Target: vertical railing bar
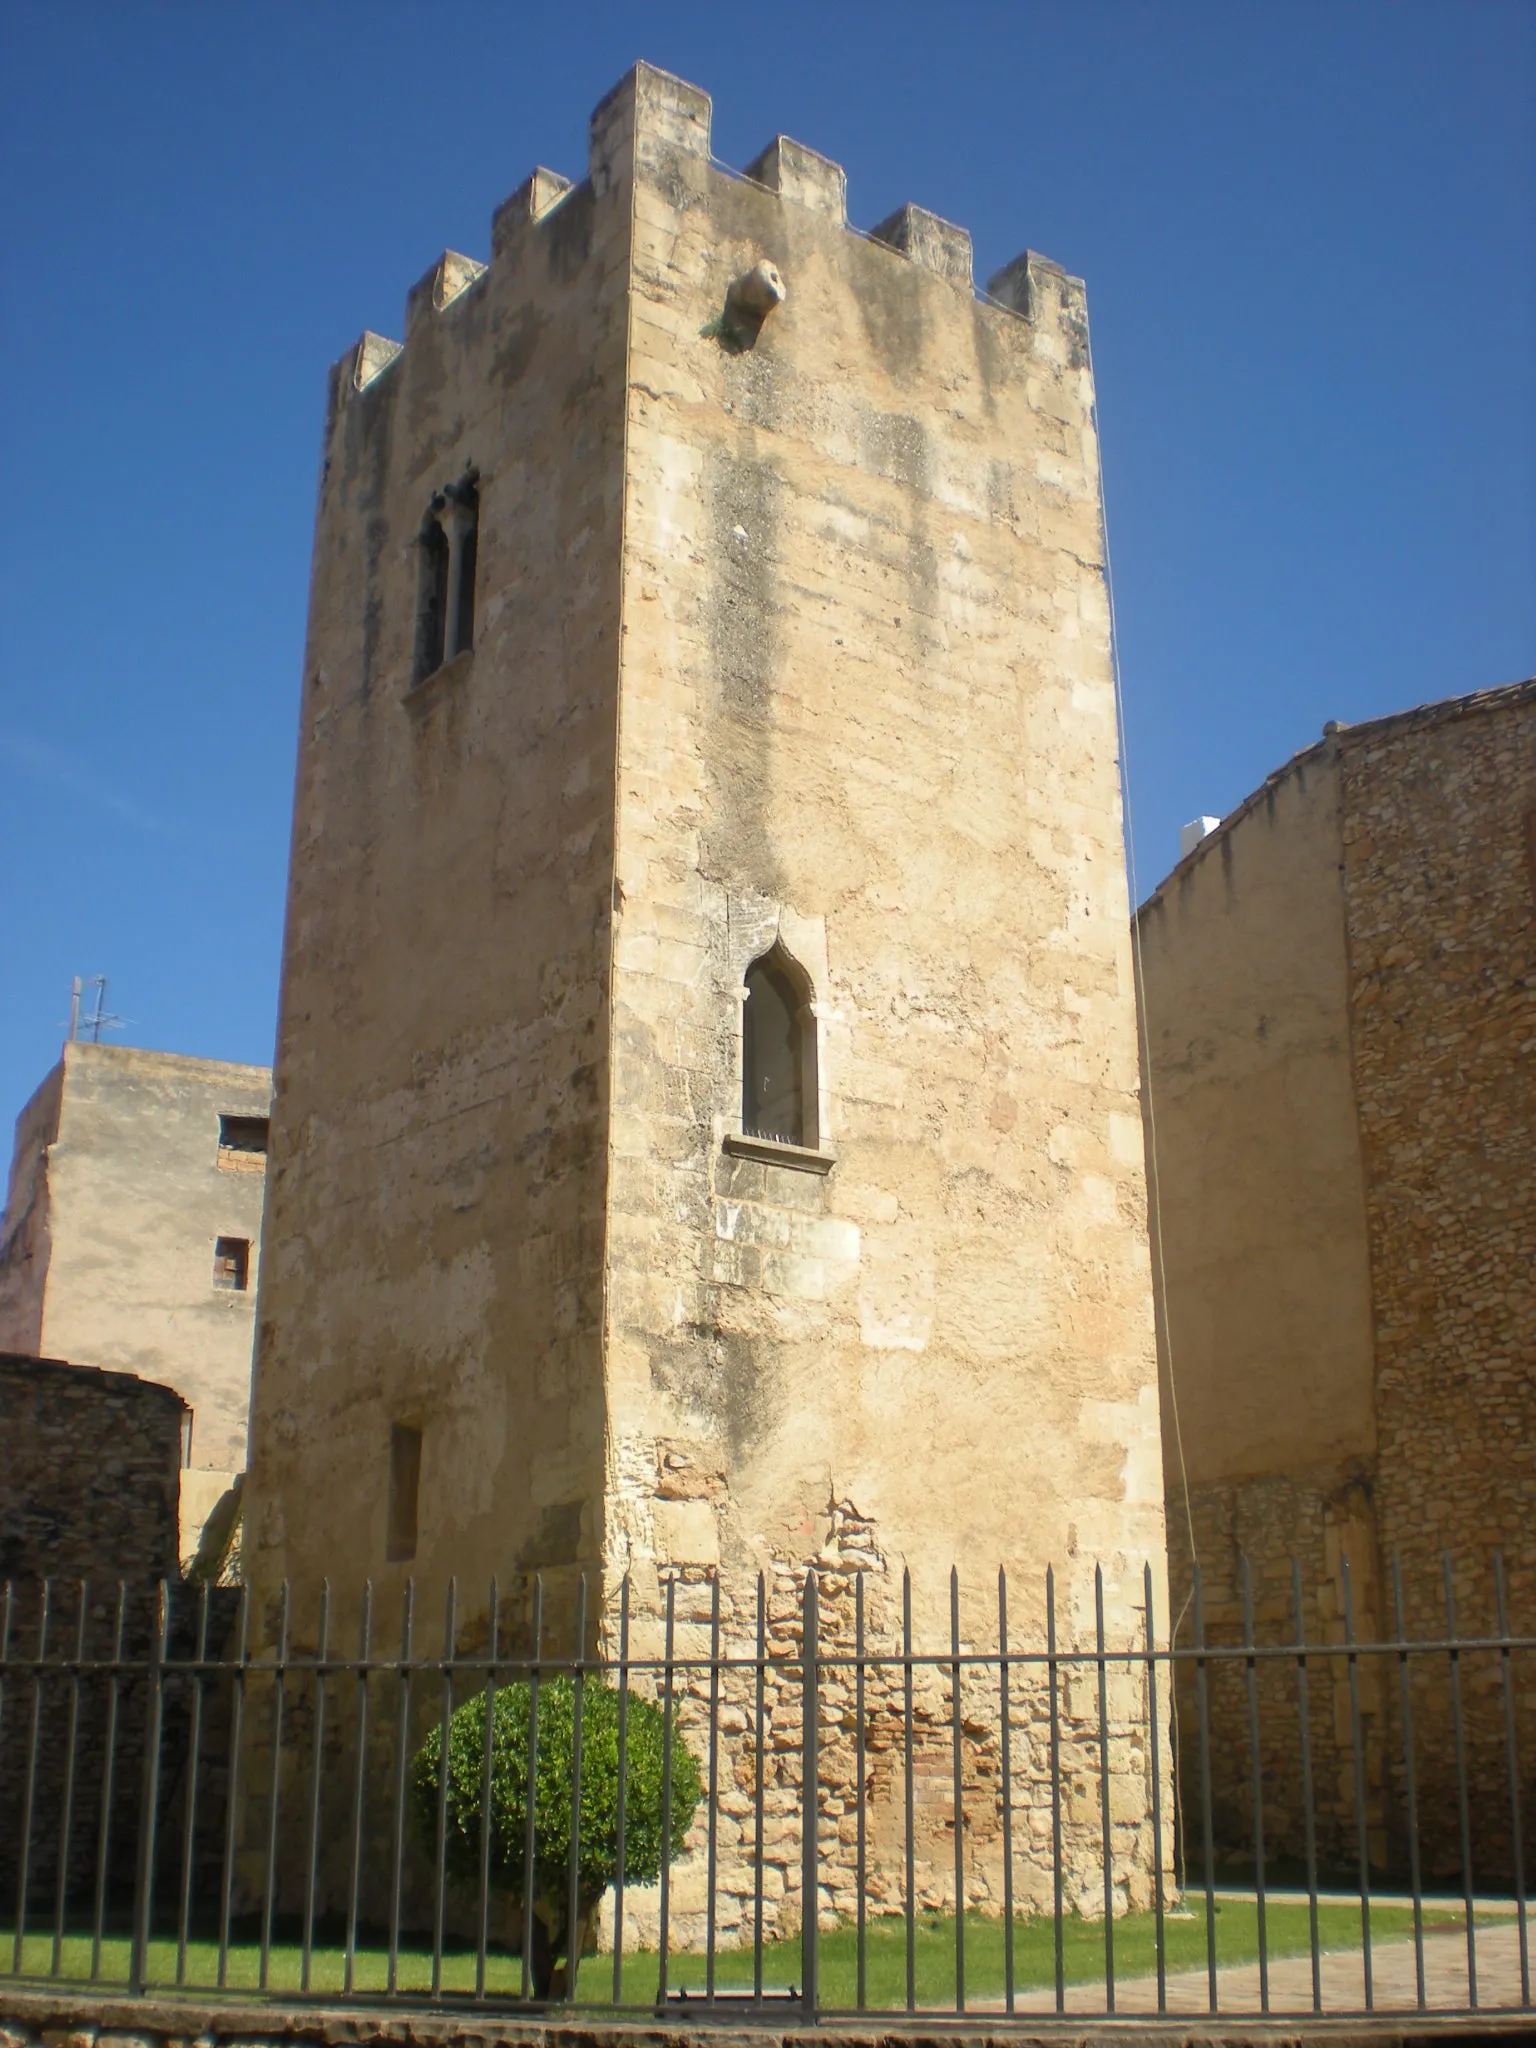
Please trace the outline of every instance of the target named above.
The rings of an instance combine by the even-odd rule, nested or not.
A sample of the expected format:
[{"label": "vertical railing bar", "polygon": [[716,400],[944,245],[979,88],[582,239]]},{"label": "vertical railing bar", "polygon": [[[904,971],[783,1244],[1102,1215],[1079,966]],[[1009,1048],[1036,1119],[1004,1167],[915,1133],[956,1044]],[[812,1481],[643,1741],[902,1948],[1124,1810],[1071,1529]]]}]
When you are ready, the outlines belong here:
[{"label": "vertical railing bar", "polygon": [[239,1779],[243,1737],[246,1673],[248,1660],[250,1591],[242,1585],[238,1598],[236,1657],[231,1676],[230,1761],[226,1793],[225,1844],[221,1880],[217,1988],[224,1989],[227,1984],[239,1802]]},{"label": "vertical railing bar", "polygon": [[1341,1562],[1354,1793],[1356,1810],[1364,2000],[1366,2012],[1374,2011],[1374,1982],[1370,1914],[1369,1835],[1366,1801],[1366,1778],[1358,1682],[1358,1664],[1353,1617],[1352,1578],[1350,1561],[1346,1555]]},{"label": "vertical railing bar", "polygon": [[709,1703],[706,1964],[706,2000],[714,2005],[716,1990],[716,1898],[718,1867],[719,1729],[720,1688],[720,1592],[719,1575],[717,1570],[711,1584]]},{"label": "vertical railing bar", "polygon": [[867,1826],[866,1802],[867,1756],[865,1729],[866,1690],[865,1599],[865,1574],[861,1568],[855,1575],[855,1712],[856,1820],[856,2009],[862,2013],[867,2005]]},{"label": "vertical railing bar", "polygon": [[88,1603],[88,1580],[78,1581],[78,1604],[74,1666],[71,1672],[67,1737],[66,1765],[60,1822],[59,1863],[56,1887],[54,1935],[51,1963],[52,1974],[56,1977],[61,1973],[64,1928],[66,1916],[70,1845],[73,1832],[81,1676],[80,1668],[85,1658]]},{"label": "vertical railing bar", "polygon": [[581,1814],[588,1582],[585,1570],[579,1575],[575,1629],[575,1652],[572,1675],[573,1716],[572,1729],[570,1829],[567,1880],[565,2003],[572,2005],[575,2001],[581,1944],[580,1915],[580,1818]]},{"label": "vertical railing bar", "polygon": [[1214,1887],[1214,1849],[1207,1661],[1203,1653],[1205,1649],[1202,1572],[1197,1559],[1192,1568],[1193,1616],[1195,1637],[1199,1767],[1202,1809],[1202,1839],[1206,1925],[1206,1949],[1208,2010],[1214,2014],[1218,2009],[1218,1990]]},{"label": "vertical railing bar", "polygon": [[910,1568],[903,1568],[903,1633],[905,1852],[905,1997],[907,2013],[915,2012],[916,2000],[915,1937],[916,1933],[915,1862],[915,1791],[913,1750],[914,1734],[914,1688],[911,1587]]},{"label": "vertical railing bar", "polygon": [[668,1994],[670,1927],[670,1897],[672,1846],[672,1774],[674,1735],[673,1721],[676,1575],[667,1579],[663,1695],[662,1852],[659,1902],[658,2009],[664,2011]]},{"label": "vertical railing bar", "polygon": [[754,1882],[753,1905],[753,1995],[755,2004],[761,2004],[763,1993],[764,1888],[763,1865],[765,1818],[765,1755],[767,1743],[766,1708],[767,1637],[766,1632],[766,1580],[761,1569],[757,1575],[756,1598],[756,1648],[754,1712],[756,1733],[754,1763]]},{"label": "vertical railing bar", "polygon": [[526,1767],[522,1909],[521,1996],[526,2003],[533,1995],[534,1906],[537,1887],[537,1831],[538,1711],[543,1649],[543,1577],[536,1571],[534,1579],[532,1621],[532,1661],[528,1675],[529,1709]]},{"label": "vertical railing bar", "polygon": [[364,1581],[360,1621],[360,1644],[356,1694],[356,1762],[352,1819],[352,1835],[344,1966],[344,1991],[349,1996],[354,1993],[366,1792],[373,1585],[371,1578]]},{"label": "vertical railing bar", "polygon": [[1108,1711],[1106,1643],[1105,1639],[1102,1564],[1095,1564],[1095,1648],[1099,1749],[1100,1809],[1104,1922],[1104,1960],[1106,2011],[1112,2016],[1115,2011],[1114,1923],[1114,1893],[1110,1793],[1110,1741]]},{"label": "vertical railing bar", "polygon": [[397,1995],[407,1794],[407,1766],[410,1729],[411,1669],[414,1611],[414,1575],[407,1575],[402,1592],[402,1636],[394,1761],[395,1777],[386,1992],[391,1996]]},{"label": "vertical railing bar", "polygon": [[456,1575],[450,1575],[445,1595],[444,1658],[440,1673],[441,1708],[436,1809],[431,1980],[431,1995],[435,1999],[440,1995],[445,1917],[446,1863],[448,1822],[447,1799],[450,1774],[450,1751],[454,1698],[453,1665],[457,1643]]},{"label": "vertical railing bar", "polygon": [[802,1881],[801,1954],[803,2017],[807,2024],[815,2025],[819,2004],[819,1687],[819,1591],[814,1565],[806,1571],[802,1610]]},{"label": "vertical railing bar", "polygon": [[1392,1568],[1395,1632],[1399,1648],[1400,1708],[1402,1724],[1407,1831],[1413,1908],[1416,2004],[1419,2011],[1426,2008],[1426,1987],[1423,1939],[1423,1899],[1409,1651],[1406,1644],[1405,1605],[1399,1552],[1393,1549]]},{"label": "vertical railing bar", "polygon": [[1009,1651],[1006,1568],[998,1568],[998,1624],[1002,1807],[1005,2010],[1010,2016],[1015,2011],[1014,1844],[1013,1839],[1011,1725],[1011,1674]]},{"label": "vertical railing bar", "polygon": [[46,1657],[52,1594],[52,1580],[46,1576],[41,1583],[39,1618],[38,1660],[33,1672],[30,1725],[21,1820],[18,1838],[18,1869],[16,1916],[13,1957],[13,1975],[22,1971],[26,1911],[30,1881],[30,1853],[33,1824],[38,1755],[41,1737],[43,1666]]},{"label": "vertical railing bar", "polygon": [[1156,1649],[1153,1576],[1150,1561],[1144,1561],[1144,1597],[1147,1687],[1151,1766],[1151,1801],[1154,1865],[1154,1937],[1158,2013],[1163,2016],[1167,2011],[1165,1898],[1161,1801],[1160,1740],[1156,1669]]},{"label": "vertical railing bar", "polygon": [[163,1580],[158,1584],[158,1601],[147,1679],[144,1772],[133,1934],[130,1962],[130,1992],[138,1996],[146,1990],[153,1905],[163,1699],[163,1669],[167,1652],[170,1609],[169,1584]]},{"label": "vertical railing bar", "polygon": [[8,1576],[0,1587],[0,1730],[3,1730],[7,1677],[9,1665],[9,1649],[14,1590],[14,1581]]},{"label": "vertical railing bar", "polygon": [[630,1603],[630,1580],[627,1573],[620,1588],[620,1622],[619,1635],[617,1757],[618,1788],[615,1845],[615,1882],[613,1986],[613,2003],[617,2006],[623,2002],[624,1903],[627,1801],[627,1755]]},{"label": "vertical railing bar", "polygon": [[208,1610],[210,1589],[205,1580],[199,1588],[195,1655],[197,1668],[192,1676],[192,1707],[186,1780],[187,1792],[183,1839],[182,1884],[178,1918],[178,1932],[175,1982],[179,1988],[185,1984],[196,1843],[196,1803],[204,1680],[202,1667],[206,1659]]},{"label": "vertical railing bar", "polygon": [[1312,2003],[1313,2013],[1321,2012],[1320,1929],[1315,1814],[1310,1731],[1310,1706],[1302,1584],[1299,1559],[1292,1555],[1291,1569],[1296,1651],[1299,1732],[1303,1801],[1304,1849],[1307,1876]]},{"label": "vertical railing bar", "polygon": [[1261,2014],[1267,2015],[1270,2009],[1269,1964],[1267,1941],[1267,1905],[1260,1724],[1255,1647],[1251,1563],[1245,1553],[1240,1564],[1245,1656],[1255,1871],[1255,1889]]},{"label": "vertical railing bar", "polygon": [[963,1766],[963,1751],[958,1568],[952,1565],[950,1584],[952,1783],[952,1798],[955,1838],[954,1854],[955,1916],[954,1950],[956,1981],[956,2015],[965,2013],[965,1940]]},{"label": "vertical railing bar", "polygon": [[1054,1566],[1047,1565],[1046,1580],[1047,1663],[1049,1712],[1053,1881],[1053,1954],[1055,2011],[1059,2014],[1065,2010],[1064,1904],[1065,1881],[1061,1797],[1061,1752],[1059,1683]]},{"label": "vertical railing bar", "polygon": [[1469,2007],[1475,2011],[1478,2005],[1475,1933],[1474,1888],[1468,1791],[1467,1787],[1458,1634],[1452,1565],[1449,1549],[1441,1552],[1445,1596],[1453,1720],[1466,1939]]},{"label": "vertical railing bar", "polygon": [[488,1658],[483,1695],[483,1730],[480,1820],[480,1843],[475,1992],[477,2001],[486,1997],[493,1811],[492,1803],[496,1684],[499,1649],[499,1591],[497,1578],[493,1574],[488,1585]]},{"label": "vertical railing bar", "polygon": [[1506,1766],[1510,1808],[1512,1860],[1516,1899],[1522,2007],[1531,2004],[1526,1888],[1516,1715],[1504,1564],[1501,1549],[1495,1549],[1493,1560],[1505,1728]]},{"label": "vertical railing bar", "polygon": [[286,1577],[281,1581],[277,1657],[274,1672],[272,1727],[272,1757],[265,1883],[262,1908],[258,1988],[265,1993],[268,1985],[277,1860],[286,1669],[289,1651],[290,1607],[290,1585]]},{"label": "vertical railing bar", "polygon": [[330,1579],[324,1578],[321,1586],[314,1668],[314,1727],[312,1743],[312,1773],[303,1934],[301,1957],[301,1989],[305,1994],[310,1990],[322,1803],[323,1765],[327,1695],[327,1666],[329,1653]]},{"label": "vertical railing bar", "polygon": [[[127,1583],[119,1579],[111,1666],[108,1684],[101,1803],[93,1925],[91,1982],[100,1980],[105,1915],[112,1813],[115,1786],[115,1751],[120,1698],[120,1678],[126,1623]],[[7,1586],[6,1634],[9,1626],[9,1590]]]}]

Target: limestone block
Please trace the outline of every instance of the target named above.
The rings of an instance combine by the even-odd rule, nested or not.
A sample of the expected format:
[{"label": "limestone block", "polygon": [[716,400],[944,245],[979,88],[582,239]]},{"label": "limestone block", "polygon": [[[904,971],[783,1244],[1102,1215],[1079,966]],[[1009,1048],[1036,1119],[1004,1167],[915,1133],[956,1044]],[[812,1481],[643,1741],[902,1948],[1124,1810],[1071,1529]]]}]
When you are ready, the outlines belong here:
[{"label": "limestone block", "polygon": [[679,1564],[716,1564],[719,1560],[718,1520],[714,1508],[705,1500],[658,1500],[653,1503],[652,1514],[657,1556]]}]

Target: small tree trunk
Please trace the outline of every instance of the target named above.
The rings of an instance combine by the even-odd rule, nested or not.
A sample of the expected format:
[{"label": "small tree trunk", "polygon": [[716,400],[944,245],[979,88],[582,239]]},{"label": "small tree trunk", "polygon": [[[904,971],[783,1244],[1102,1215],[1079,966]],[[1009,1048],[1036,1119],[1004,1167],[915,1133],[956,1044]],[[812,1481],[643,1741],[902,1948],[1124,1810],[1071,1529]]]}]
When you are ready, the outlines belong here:
[{"label": "small tree trunk", "polygon": [[598,1899],[587,1902],[581,1910],[573,1937],[567,1941],[567,1952],[564,1961],[552,1969],[548,1996],[553,1999],[563,1999],[569,1996],[574,1997],[574,1989],[568,1990],[568,1985],[574,1988],[581,1959],[590,1939],[601,1901],[601,1894]]},{"label": "small tree trunk", "polygon": [[533,1945],[529,1963],[530,1992],[533,1999],[542,2002],[556,1995],[554,1983],[556,1975],[554,1960],[555,1943],[541,1915],[536,1910],[533,1919]]}]

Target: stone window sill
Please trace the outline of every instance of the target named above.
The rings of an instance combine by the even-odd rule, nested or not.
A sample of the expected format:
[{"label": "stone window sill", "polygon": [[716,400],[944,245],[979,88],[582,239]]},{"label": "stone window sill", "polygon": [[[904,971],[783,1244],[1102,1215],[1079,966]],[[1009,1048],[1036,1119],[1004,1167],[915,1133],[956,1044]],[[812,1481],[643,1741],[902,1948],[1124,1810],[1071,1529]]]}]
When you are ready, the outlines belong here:
[{"label": "stone window sill", "polygon": [[470,647],[463,650],[416,683],[406,692],[405,701],[411,708],[417,708],[435,697],[440,691],[468,674],[472,670],[474,649]]},{"label": "stone window sill", "polygon": [[728,1155],[762,1163],[820,1175],[828,1174],[835,1163],[835,1156],[823,1150],[737,1133],[727,1133],[723,1139],[723,1149]]}]

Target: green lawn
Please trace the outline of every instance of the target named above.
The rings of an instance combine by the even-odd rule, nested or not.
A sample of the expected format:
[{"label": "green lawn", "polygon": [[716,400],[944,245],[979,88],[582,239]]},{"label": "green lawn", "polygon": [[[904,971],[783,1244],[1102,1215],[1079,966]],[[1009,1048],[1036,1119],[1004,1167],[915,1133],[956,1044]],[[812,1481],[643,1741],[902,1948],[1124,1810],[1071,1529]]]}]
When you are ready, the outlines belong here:
[{"label": "green lawn", "polygon": [[[954,1917],[926,1913],[918,1918],[915,1948],[917,2004],[953,2008],[955,1996]],[[906,1997],[904,1922],[882,1916],[868,1925],[866,1999],[873,2008],[902,2008]],[[1001,1998],[1004,1988],[1004,1928],[999,1918],[968,1914],[965,1929],[966,1996],[973,2001]],[[820,1937],[821,2005],[833,2009],[856,2005],[856,1929],[845,1924]],[[1049,1987],[1054,1982],[1054,1934],[1050,1918],[1019,1918],[1015,1925],[1015,1984],[1019,1990]],[[1113,1923],[1116,1979],[1151,1974],[1156,1966],[1154,1916],[1138,1912]],[[1256,1904],[1229,1899],[1216,1906],[1217,1954],[1222,1965],[1253,1961],[1258,1953]],[[1103,1923],[1070,1917],[1064,1921],[1064,1968],[1068,1982],[1103,1982]],[[1205,1902],[1196,1899],[1189,1915],[1166,1920],[1167,1970],[1204,1969],[1206,1956]],[[1305,1953],[1310,1943],[1307,1906],[1270,1904],[1266,1915],[1270,1957]],[[1358,1906],[1330,1903],[1319,1907],[1321,1945],[1334,1951],[1359,1948],[1361,1923]],[[657,1990],[657,1957],[644,1951],[624,1958],[623,2003],[649,2007]],[[764,1987],[780,1990],[800,1982],[799,1942],[764,1944]],[[275,1995],[296,1992],[301,1985],[301,1951],[286,1941],[271,1948],[267,1989]],[[316,1945],[311,1960],[310,1992],[337,1992],[344,1986],[344,1958],[340,1948]],[[400,1953],[396,1983],[402,1991],[430,1991],[431,1954],[414,1945]],[[592,1956],[583,1965],[580,1982],[582,2003],[609,2003],[612,1991],[612,1959]],[[185,1984],[194,1991],[217,1983],[217,1948],[199,1940],[188,1945]],[[227,1984],[233,1990],[256,1990],[260,1949],[243,1941],[229,1951]],[[751,1949],[720,1950],[715,1977],[720,1989],[752,1985]],[[1372,1906],[1372,1943],[1411,1936],[1413,1914],[1404,1908]],[[495,1952],[487,1959],[487,1989],[503,1997],[520,1992],[520,1966],[517,1957]],[[457,1949],[443,1956],[442,1989],[448,1994],[474,1991],[475,1957]],[[385,1990],[388,1957],[375,1945],[357,1954],[354,1982],[357,1991]],[[157,1939],[151,1946],[148,1975],[152,1987],[172,1987],[176,1978],[176,1944]],[[61,1975],[76,1982],[90,1977],[91,1943],[72,1935],[62,1944]],[[127,1939],[113,1936],[103,1943],[101,1982],[125,1982],[130,1958]],[[21,1974],[41,1978],[52,1972],[52,1939],[39,1934],[26,1939]],[[700,1954],[671,1957],[669,1987],[704,1988],[706,1962]],[[1425,1929],[1458,1927],[1459,1913],[1425,1908]],[[0,1975],[10,1975],[13,1953],[9,1938],[0,1943]]]}]

